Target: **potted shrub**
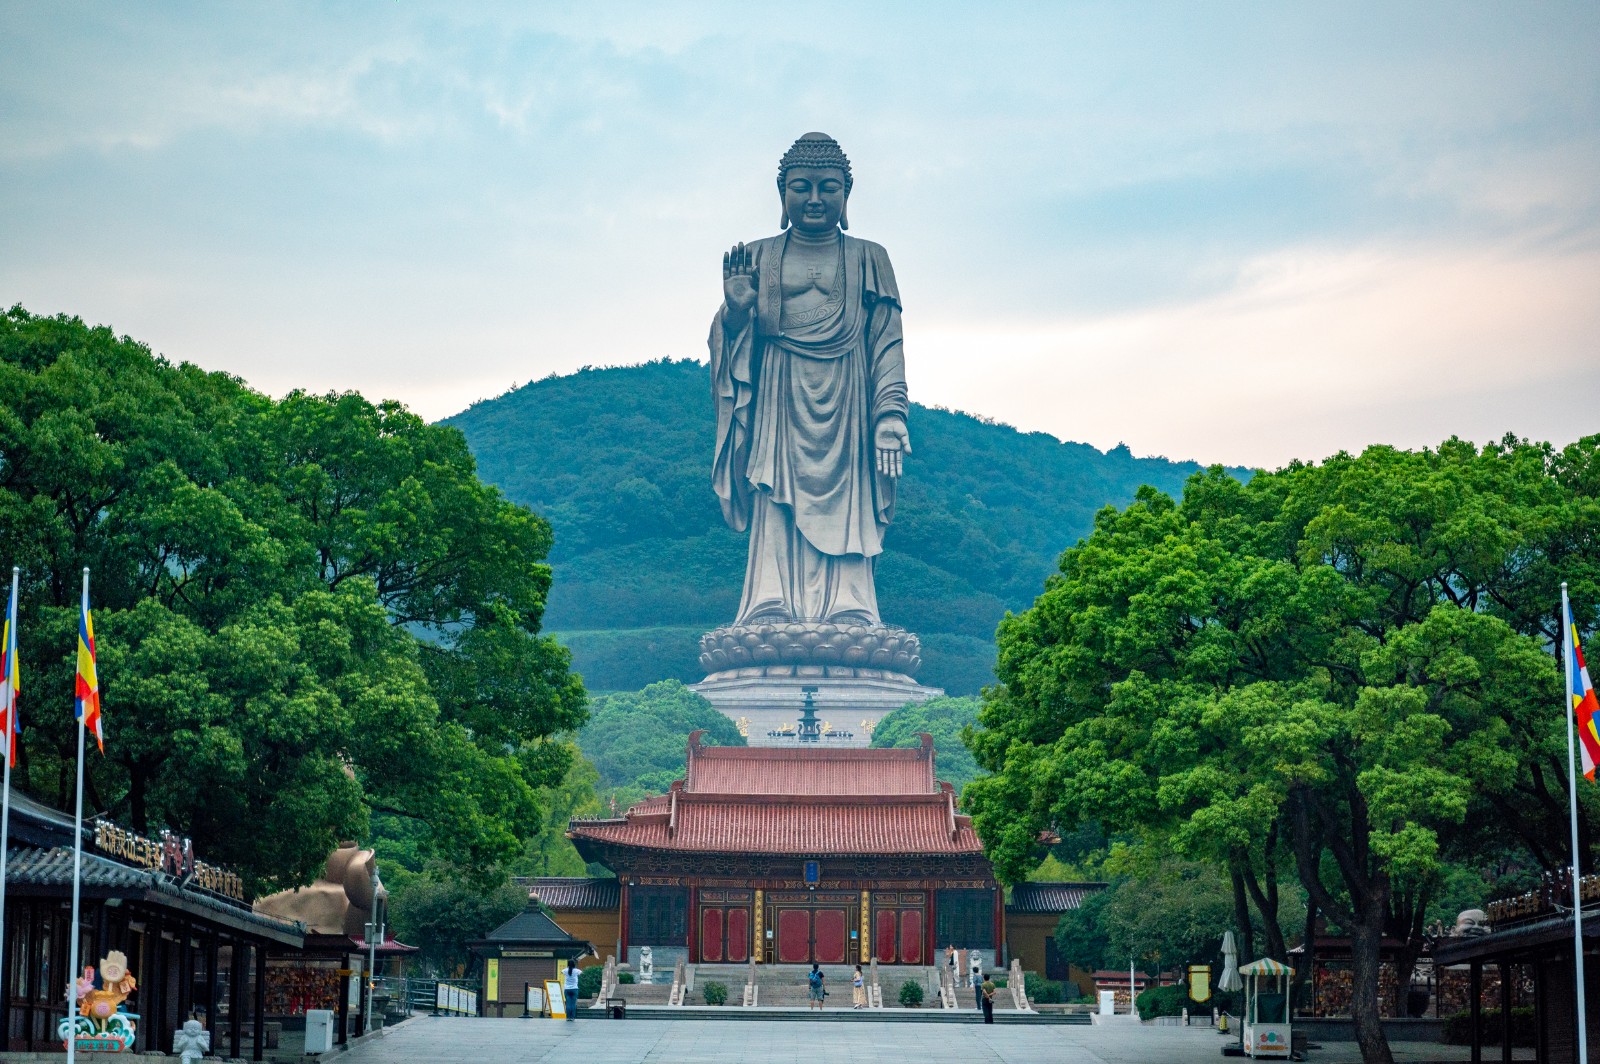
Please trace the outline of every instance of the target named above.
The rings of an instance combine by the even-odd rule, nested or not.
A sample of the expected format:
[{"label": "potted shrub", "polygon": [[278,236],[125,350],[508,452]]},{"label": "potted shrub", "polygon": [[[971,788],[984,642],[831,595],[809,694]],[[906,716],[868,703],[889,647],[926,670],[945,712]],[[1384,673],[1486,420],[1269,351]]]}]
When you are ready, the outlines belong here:
[{"label": "potted shrub", "polygon": [[899,1001],[902,1007],[909,1008],[921,1007],[924,997],[923,987],[917,981],[907,980],[902,984],[898,996]]},{"label": "potted shrub", "polygon": [[702,990],[703,998],[706,1004],[718,1006],[725,1004],[728,994],[728,989],[726,985],[719,982],[712,981],[705,983]]}]

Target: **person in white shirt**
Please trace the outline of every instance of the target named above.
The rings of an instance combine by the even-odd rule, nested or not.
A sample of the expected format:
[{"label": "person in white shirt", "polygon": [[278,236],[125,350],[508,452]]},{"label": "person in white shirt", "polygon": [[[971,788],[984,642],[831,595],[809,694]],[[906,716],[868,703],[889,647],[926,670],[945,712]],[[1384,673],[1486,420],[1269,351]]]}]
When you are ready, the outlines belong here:
[{"label": "person in white shirt", "polygon": [[574,1022],[578,998],[580,972],[576,965],[576,959],[569,959],[565,975],[564,989],[566,1020]]}]

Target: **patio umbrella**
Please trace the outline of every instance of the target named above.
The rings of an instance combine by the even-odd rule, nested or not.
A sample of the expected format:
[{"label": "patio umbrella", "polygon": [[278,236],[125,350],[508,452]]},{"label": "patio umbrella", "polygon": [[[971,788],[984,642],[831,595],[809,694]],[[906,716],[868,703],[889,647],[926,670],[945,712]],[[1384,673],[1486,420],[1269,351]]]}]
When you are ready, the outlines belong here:
[{"label": "patio umbrella", "polygon": [[1238,970],[1238,951],[1233,931],[1227,930],[1222,941],[1222,949],[1224,957],[1224,969],[1217,985],[1220,990],[1231,992],[1241,990],[1244,985]]}]

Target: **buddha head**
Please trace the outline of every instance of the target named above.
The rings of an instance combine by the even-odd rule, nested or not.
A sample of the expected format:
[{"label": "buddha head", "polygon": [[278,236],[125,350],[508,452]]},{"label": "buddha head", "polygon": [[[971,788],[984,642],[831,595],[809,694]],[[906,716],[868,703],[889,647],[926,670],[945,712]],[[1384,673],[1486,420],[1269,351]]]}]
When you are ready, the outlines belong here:
[{"label": "buddha head", "polygon": [[1478,909],[1470,909],[1461,912],[1458,916],[1455,929],[1455,935],[1463,937],[1479,937],[1489,933],[1488,918],[1487,913]]},{"label": "buddha head", "polygon": [[777,183],[783,205],[782,228],[787,229],[792,225],[801,232],[810,235],[824,235],[835,228],[848,229],[846,204],[853,182],[849,161],[836,141],[822,132],[810,132],[797,139],[780,161]]}]

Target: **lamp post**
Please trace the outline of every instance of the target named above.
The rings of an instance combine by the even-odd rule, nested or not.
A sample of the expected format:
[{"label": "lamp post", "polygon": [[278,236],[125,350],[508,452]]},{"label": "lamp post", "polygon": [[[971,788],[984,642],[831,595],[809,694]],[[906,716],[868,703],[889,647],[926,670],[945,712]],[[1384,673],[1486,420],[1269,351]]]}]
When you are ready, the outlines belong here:
[{"label": "lamp post", "polygon": [[364,929],[368,944],[369,956],[366,974],[367,987],[363,1015],[362,1034],[372,1032],[372,1010],[376,973],[375,969],[377,944],[386,934],[386,893],[379,877],[376,863],[374,860],[371,880],[372,886],[373,907],[370,922],[366,924]]}]

